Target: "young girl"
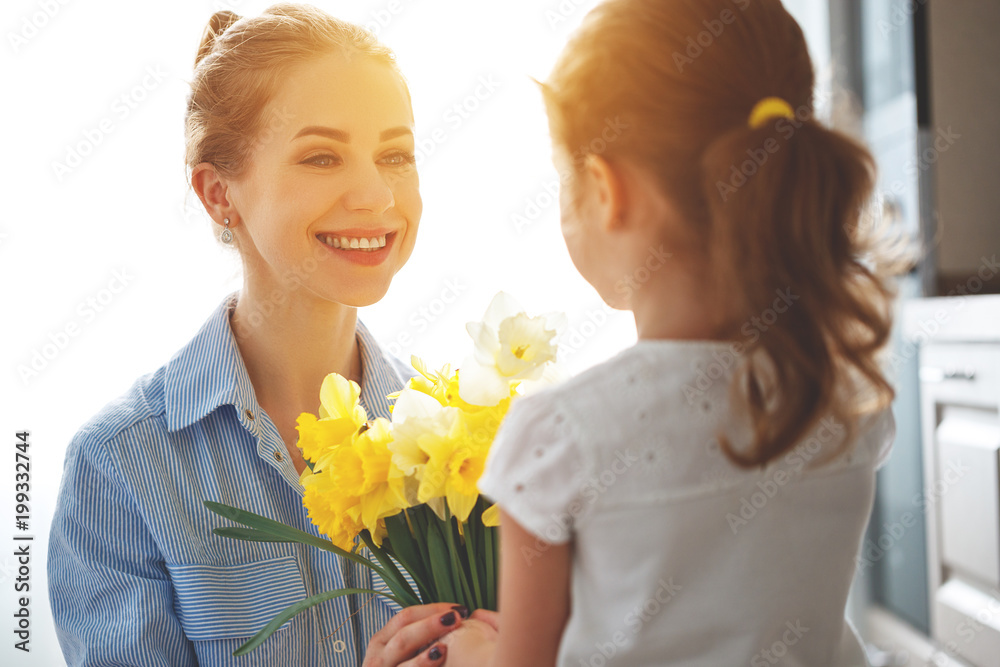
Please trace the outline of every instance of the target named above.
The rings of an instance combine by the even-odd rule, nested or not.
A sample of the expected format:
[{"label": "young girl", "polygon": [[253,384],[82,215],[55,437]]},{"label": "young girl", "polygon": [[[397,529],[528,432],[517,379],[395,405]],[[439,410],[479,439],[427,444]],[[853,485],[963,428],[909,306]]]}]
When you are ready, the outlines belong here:
[{"label": "young girl", "polygon": [[562,187],[562,231],[575,266],[609,305],[634,312],[639,342],[606,363],[515,405],[501,429],[479,488],[502,507],[502,556],[499,624],[469,622],[445,639],[449,665],[593,666],[865,665],[864,651],[843,615],[859,545],[871,508],[876,469],[886,459],[895,430],[888,406],[893,394],[873,357],[889,335],[891,296],[859,215],[874,186],[874,160],[860,144],[821,125],[812,114],[813,73],[802,31],[778,0],[607,0],[588,15],[543,87]]},{"label": "young girl", "polygon": [[238,250],[245,276],[242,291],[226,296],[187,346],[87,423],[70,444],[50,537],[49,592],[59,640],[69,665],[278,665],[376,666],[433,664],[434,653],[416,655],[428,644],[461,624],[465,611],[445,603],[399,610],[383,600],[338,599],[296,616],[248,656],[236,658],[231,654],[283,609],[315,593],[345,587],[381,586],[370,573],[330,553],[294,544],[242,542],[214,535],[213,528],[232,524],[203,507],[206,499],[240,507],[317,534],[303,507],[299,476],[305,465],[296,443],[295,417],[315,410],[322,377],[333,370],[361,384],[361,402],[369,415],[389,417],[388,394],[403,387],[397,368],[357,318],[357,307],[378,302],[413,249],[422,208],[414,162],[413,119],[408,89],[390,52],[368,32],[305,5],[276,5],[259,16],[240,19],[229,11],[213,15],[198,52],[186,116],[187,161],[191,182],[224,243]]}]

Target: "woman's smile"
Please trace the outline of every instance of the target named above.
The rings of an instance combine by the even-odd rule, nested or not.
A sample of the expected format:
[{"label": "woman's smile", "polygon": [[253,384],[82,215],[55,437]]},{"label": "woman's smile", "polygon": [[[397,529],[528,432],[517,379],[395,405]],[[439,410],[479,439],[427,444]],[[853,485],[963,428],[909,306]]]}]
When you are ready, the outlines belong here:
[{"label": "woman's smile", "polygon": [[363,266],[373,266],[381,264],[388,257],[391,250],[396,236],[395,232],[343,230],[344,231],[317,234],[316,238],[332,255]]}]

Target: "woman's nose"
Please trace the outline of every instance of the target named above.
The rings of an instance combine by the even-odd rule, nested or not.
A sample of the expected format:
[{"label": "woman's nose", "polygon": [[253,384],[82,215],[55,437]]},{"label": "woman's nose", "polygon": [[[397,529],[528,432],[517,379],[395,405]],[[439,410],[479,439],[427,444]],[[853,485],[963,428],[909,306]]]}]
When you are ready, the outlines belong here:
[{"label": "woman's nose", "polygon": [[372,164],[358,167],[354,174],[349,188],[345,198],[345,205],[351,210],[365,211],[380,214],[393,207],[395,202],[392,188],[391,175],[382,174],[376,165]]}]

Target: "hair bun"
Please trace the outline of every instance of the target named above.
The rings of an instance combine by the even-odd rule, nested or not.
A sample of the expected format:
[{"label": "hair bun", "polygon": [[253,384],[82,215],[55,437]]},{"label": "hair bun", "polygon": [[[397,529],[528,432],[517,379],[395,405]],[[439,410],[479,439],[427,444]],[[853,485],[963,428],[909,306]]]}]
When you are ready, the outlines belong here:
[{"label": "hair bun", "polygon": [[224,10],[216,12],[212,15],[203,33],[195,61],[195,68],[213,49],[217,38],[225,32],[231,25],[240,20],[240,16],[228,10]]}]

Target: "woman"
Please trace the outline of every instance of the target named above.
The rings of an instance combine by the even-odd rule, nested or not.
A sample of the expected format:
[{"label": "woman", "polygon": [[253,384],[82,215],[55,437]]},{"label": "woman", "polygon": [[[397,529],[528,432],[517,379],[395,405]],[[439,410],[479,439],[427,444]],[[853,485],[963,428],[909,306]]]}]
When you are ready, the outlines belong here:
[{"label": "woman", "polygon": [[186,117],[187,161],[192,186],[219,229],[222,242],[238,250],[245,274],[243,289],[225,298],[192,341],[159,370],[144,377],[81,429],[70,445],[50,539],[50,599],[63,651],[70,665],[110,664],[413,665],[440,663],[442,651],[431,643],[460,624],[467,611],[445,603],[399,610],[383,598],[334,600],[295,617],[249,656],[235,660],[231,654],[281,609],[312,594],[335,588],[382,586],[370,573],[326,552],[298,545],[244,542],[217,537],[212,529],[230,523],[203,508],[205,499],[241,507],[316,534],[302,506],[299,475],[306,466],[297,447],[296,417],[316,409],[322,377],[335,371],[361,384],[361,401],[370,416],[390,417],[385,396],[403,386],[399,371],[356,317],[356,308],[379,301],[412,251],[421,214],[409,92],[390,52],[365,31],[304,5],[275,5],[259,17],[242,19],[228,11],[214,14],[200,44]]}]

